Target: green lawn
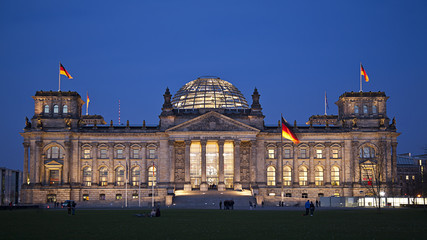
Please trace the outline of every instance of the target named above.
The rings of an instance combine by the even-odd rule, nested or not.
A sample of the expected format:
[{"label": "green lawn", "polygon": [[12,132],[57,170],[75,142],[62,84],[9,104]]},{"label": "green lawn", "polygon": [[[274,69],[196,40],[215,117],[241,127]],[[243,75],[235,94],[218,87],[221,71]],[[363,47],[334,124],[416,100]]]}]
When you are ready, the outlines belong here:
[{"label": "green lawn", "polygon": [[75,216],[68,216],[65,210],[26,210],[0,211],[0,239],[145,239],[347,239],[427,239],[427,212],[422,209],[385,209],[379,215],[375,209],[352,209],[320,210],[315,212],[315,216],[302,216],[302,211],[244,210],[227,211],[215,210],[183,210],[172,209],[162,210],[161,218],[137,218],[134,214],[149,211],[135,210],[78,210]]}]

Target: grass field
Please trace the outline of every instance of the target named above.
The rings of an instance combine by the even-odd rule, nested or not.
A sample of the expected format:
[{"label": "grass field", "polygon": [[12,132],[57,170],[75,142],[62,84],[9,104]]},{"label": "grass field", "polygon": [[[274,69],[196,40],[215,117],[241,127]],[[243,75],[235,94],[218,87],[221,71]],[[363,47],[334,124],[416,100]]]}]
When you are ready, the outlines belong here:
[{"label": "grass field", "polygon": [[320,210],[315,212],[315,216],[302,216],[302,211],[242,210],[229,211],[213,210],[199,210],[169,209],[163,210],[160,218],[137,217],[133,214],[148,212],[148,210],[78,210],[75,216],[68,216],[65,210],[24,210],[0,211],[0,239],[163,239],[347,239],[427,239],[427,212],[422,209],[385,209],[379,215],[375,209],[352,209]]}]

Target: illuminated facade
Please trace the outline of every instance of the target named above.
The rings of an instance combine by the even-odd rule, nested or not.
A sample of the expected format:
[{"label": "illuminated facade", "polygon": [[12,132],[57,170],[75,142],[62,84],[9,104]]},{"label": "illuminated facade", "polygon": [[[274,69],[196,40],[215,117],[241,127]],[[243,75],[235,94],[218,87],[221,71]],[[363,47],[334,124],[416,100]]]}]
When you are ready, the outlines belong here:
[{"label": "illuminated facade", "polygon": [[54,92],[40,91],[35,94],[35,115],[27,122],[23,133],[24,141],[23,202],[42,203],[68,200],[98,202],[112,202],[127,199],[130,204],[140,201],[151,202],[152,186],[154,185],[156,200],[171,204],[174,191],[218,191],[250,189],[259,202],[263,201],[294,200],[324,196],[363,196],[367,194],[366,183],[370,181],[369,169],[374,170],[380,161],[384,162],[382,181],[387,184],[389,195],[398,192],[396,181],[396,158],[397,134],[394,121],[390,121],[386,113],[386,102],[388,98],[383,92],[349,92],[342,94],[337,102],[339,115],[312,116],[305,126],[294,125],[293,130],[301,141],[298,145],[286,140],[281,141],[281,126],[265,126],[257,88],[253,93],[251,107],[237,88],[230,83],[219,78],[205,77],[187,83],[172,97],[168,89],[164,94],[164,102],[158,126],[146,126],[145,122],[139,126],[106,124],[101,116],[93,115],[85,116],[81,114],[84,103],[76,92]]}]

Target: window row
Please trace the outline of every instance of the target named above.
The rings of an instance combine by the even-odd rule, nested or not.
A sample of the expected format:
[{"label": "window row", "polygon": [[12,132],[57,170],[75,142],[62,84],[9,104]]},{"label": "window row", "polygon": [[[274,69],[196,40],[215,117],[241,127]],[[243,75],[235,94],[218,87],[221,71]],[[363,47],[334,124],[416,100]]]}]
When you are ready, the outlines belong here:
[{"label": "window row", "polygon": [[[311,158],[310,157],[310,149],[307,145],[307,147],[304,146],[299,148],[298,156],[296,157],[303,159]],[[315,148],[314,151],[314,158],[320,158],[318,159],[326,158],[326,150],[323,148]],[[340,148],[336,147],[330,149],[330,157],[333,159],[337,159],[341,158],[341,153]],[[269,146],[267,149],[267,158],[270,159],[275,159],[277,155],[275,146]],[[293,157],[293,149],[291,148],[284,148],[283,151],[283,158],[286,159],[292,159]]]},{"label": "window row", "polygon": [[360,108],[358,105],[355,105],[354,108],[354,114],[359,114],[360,112],[360,110],[362,110],[363,114],[367,114],[371,113],[373,114],[377,114],[377,107],[376,105],[372,105],[371,111],[370,112],[368,111],[369,109],[368,105],[362,105],[361,109]]},{"label": "window row", "polygon": [[[305,166],[301,166],[298,171],[298,182],[300,186],[308,186],[308,170]],[[292,169],[288,166],[283,166],[283,186],[292,186]],[[276,186],[276,168],[272,166],[267,167],[267,186]],[[315,169],[315,185],[320,186],[324,185],[324,168],[318,165]],[[339,186],[340,182],[339,180],[340,176],[340,171],[338,167],[334,166],[331,169],[331,185],[335,186]]]},{"label": "window row", "polygon": [[[132,159],[139,159],[142,157],[142,153],[140,148],[138,147],[132,147],[129,152],[129,157]],[[125,154],[125,148],[123,147],[119,147],[114,149],[113,154],[113,158],[119,159],[123,159],[126,157]],[[108,159],[110,154],[107,147],[102,147],[98,149],[98,158],[101,159]],[[91,159],[93,156],[93,150],[89,147],[83,147],[82,150],[82,158],[85,159]],[[156,159],[157,157],[157,149],[154,147],[149,147],[148,149],[147,147],[146,158],[149,159]]]},{"label": "window row", "polygon": [[[53,104],[53,113],[55,114],[59,114],[59,105],[55,104],[54,106]],[[48,105],[44,105],[44,112],[45,114],[49,114],[50,112],[50,106]],[[67,105],[63,105],[62,108],[62,112],[63,114],[67,114],[68,112],[68,107]]]},{"label": "window row", "polygon": [[[140,167],[135,167],[130,170],[128,174],[129,184],[133,186],[139,186],[141,180]],[[117,167],[114,172],[114,184],[117,186],[124,186],[126,180],[125,175],[125,171],[124,167]],[[86,167],[83,169],[82,180],[82,186],[91,186],[94,180],[93,177],[93,172],[91,167]],[[148,186],[155,186],[157,182],[157,169],[155,166],[151,166],[147,169],[147,173],[148,179],[147,177]],[[98,178],[99,186],[108,186],[109,170],[105,167],[101,167],[98,172],[99,174],[99,180]]]},{"label": "window row", "polygon": [[[335,191],[333,196],[336,197],[340,197],[340,195],[339,190],[337,190]],[[308,198],[308,193],[302,193],[301,196],[301,198]],[[292,197],[292,193],[286,193],[285,192],[284,197]],[[317,197],[324,197],[324,193],[318,193]],[[275,195],[274,192],[273,194]]]}]

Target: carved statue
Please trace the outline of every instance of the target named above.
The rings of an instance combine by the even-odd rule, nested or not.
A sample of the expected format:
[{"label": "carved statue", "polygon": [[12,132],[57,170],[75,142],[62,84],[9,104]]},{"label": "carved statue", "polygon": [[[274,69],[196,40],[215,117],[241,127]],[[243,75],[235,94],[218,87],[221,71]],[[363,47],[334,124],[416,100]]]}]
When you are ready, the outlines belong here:
[{"label": "carved statue", "polygon": [[27,117],[25,117],[25,122],[26,128],[31,128],[31,123]]},{"label": "carved statue", "polygon": [[357,118],[354,118],[352,121],[352,127],[356,128],[357,126]]},{"label": "carved statue", "polygon": [[71,128],[71,119],[69,118],[65,118],[64,120],[67,128]]},{"label": "carved statue", "polygon": [[384,127],[385,123],[385,119],[383,118],[381,118],[380,121],[379,125],[381,126],[379,127]]},{"label": "carved statue", "polygon": [[43,125],[42,121],[40,117],[38,117],[37,120],[37,128],[42,128],[43,126]]},{"label": "carved statue", "polygon": [[396,122],[395,117],[393,117],[392,122],[390,126],[391,127],[395,127],[396,126]]}]

